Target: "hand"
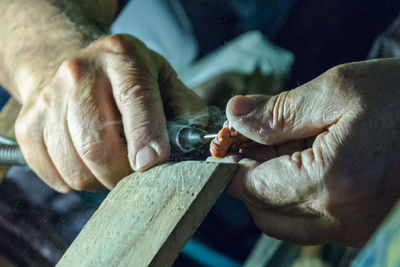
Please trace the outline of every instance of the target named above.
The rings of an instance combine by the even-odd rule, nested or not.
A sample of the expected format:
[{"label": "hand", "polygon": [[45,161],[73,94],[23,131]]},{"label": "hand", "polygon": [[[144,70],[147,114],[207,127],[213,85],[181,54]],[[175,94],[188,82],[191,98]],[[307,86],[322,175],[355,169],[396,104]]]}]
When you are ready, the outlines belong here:
[{"label": "hand", "polygon": [[61,192],[67,192],[71,189],[82,190],[98,190],[104,186],[111,189],[121,179],[133,171],[143,171],[167,159],[170,151],[166,127],[166,118],[164,113],[171,117],[180,114],[196,112],[204,107],[202,101],[179,81],[173,69],[161,56],[150,50],[136,38],[126,35],[112,35],[99,40],[78,52],[75,56],[68,59],[61,65],[55,75],[39,93],[30,95],[28,102],[24,104],[16,124],[16,135],[27,163],[47,184]]},{"label": "hand", "polygon": [[267,234],[277,238],[304,244],[312,244],[328,242],[339,242],[349,245],[360,246],[366,242],[400,196],[400,59],[387,59],[347,64],[335,67],[313,80],[295,89],[271,97],[260,95],[238,96],[231,99],[227,107],[227,115],[230,125],[243,135],[259,143],[258,147],[244,148],[240,150],[240,156],[246,157],[240,161],[242,169],[230,186],[231,192],[243,200],[247,205],[260,229]]}]

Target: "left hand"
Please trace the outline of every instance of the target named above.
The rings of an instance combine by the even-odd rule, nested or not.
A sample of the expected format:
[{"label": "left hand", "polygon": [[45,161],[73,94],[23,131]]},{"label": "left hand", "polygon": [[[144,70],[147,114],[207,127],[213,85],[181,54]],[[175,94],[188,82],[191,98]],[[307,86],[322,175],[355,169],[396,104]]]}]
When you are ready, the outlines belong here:
[{"label": "left hand", "polygon": [[[63,62],[53,76],[48,80],[39,75],[38,80],[47,80],[43,86],[33,87],[31,93],[25,91],[23,105],[16,124],[16,136],[27,163],[44,182],[60,192],[68,192],[72,189],[79,190],[95,191],[105,188],[113,189],[118,182],[133,171],[144,171],[166,160],[171,152],[166,125],[166,120],[178,115],[196,114],[206,108],[201,99],[186,87],[178,78],[175,72],[164,58],[148,48],[141,41],[130,35],[111,35],[100,39],[86,47],[78,50]],[[19,79],[20,88],[24,81]]]},{"label": "left hand", "polygon": [[246,203],[260,229],[273,237],[305,244],[336,242],[357,246],[362,245],[368,240],[400,196],[400,59],[387,59],[347,64],[335,67],[313,80],[297,88],[272,97],[260,95],[234,97],[227,105],[227,115],[230,125],[243,135],[259,143],[257,147],[245,148],[241,150],[239,156],[246,157],[240,161],[241,170],[230,186],[230,191]]}]

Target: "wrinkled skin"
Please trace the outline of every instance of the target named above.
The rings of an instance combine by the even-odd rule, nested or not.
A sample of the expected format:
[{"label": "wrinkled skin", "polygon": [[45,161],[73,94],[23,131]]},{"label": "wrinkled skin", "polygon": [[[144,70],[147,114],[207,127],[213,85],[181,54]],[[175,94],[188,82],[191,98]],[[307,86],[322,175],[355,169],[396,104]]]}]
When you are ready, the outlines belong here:
[{"label": "wrinkled skin", "polygon": [[119,180],[133,171],[143,171],[167,159],[170,149],[166,129],[166,114],[171,117],[180,114],[195,113],[204,108],[202,101],[179,81],[170,65],[161,56],[150,50],[136,38],[126,35],[111,35],[95,42],[64,62],[49,83],[37,94],[32,94],[24,104],[16,124],[16,135],[27,163],[47,184],[61,192],[67,192],[72,189],[81,190],[97,190],[105,187],[112,189]]},{"label": "wrinkled skin", "polygon": [[247,96],[237,96],[231,99],[227,106],[227,115],[230,125],[243,135],[259,143],[259,145],[250,149],[241,149],[240,154],[233,155],[236,161],[240,160],[241,170],[230,186],[230,191],[246,203],[260,229],[270,236],[303,244],[312,244],[330,242],[340,242],[348,245],[361,246],[368,240],[400,195],[400,59],[386,59],[346,64],[335,67],[313,80],[295,89],[284,92],[276,96],[255,95]]}]

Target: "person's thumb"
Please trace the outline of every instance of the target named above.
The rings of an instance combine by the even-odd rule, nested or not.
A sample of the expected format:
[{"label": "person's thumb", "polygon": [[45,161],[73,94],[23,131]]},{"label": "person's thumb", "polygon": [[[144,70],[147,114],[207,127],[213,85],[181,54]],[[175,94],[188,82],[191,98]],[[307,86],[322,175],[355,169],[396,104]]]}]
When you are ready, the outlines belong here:
[{"label": "person's thumb", "polygon": [[283,143],[292,140],[310,137],[316,135],[337,121],[340,117],[341,107],[343,103],[340,99],[329,96],[323,89],[317,88],[313,88],[310,84],[306,84],[298,88],[283,92],[275,96],[259,95],[237,96],[233,97],[228,103],[226,111],[227,117],[229,122],[232,127],[243,135],[257,142],[268,145]]}]

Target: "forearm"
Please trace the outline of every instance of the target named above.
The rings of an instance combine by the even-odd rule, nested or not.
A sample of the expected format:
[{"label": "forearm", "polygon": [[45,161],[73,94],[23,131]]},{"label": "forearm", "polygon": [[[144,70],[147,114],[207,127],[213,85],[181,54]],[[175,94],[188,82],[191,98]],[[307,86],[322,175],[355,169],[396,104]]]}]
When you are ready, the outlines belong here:
[{"label": "forearm", "polygon": [[[111,23],[115,13],[115,0],[96,1],[92,0],[81,1],[65,0],[1,0],[0,5],[1,16],[0,20],[0,66],[0,83],[10,91],[20,102],[25,103],[29,96],[38,92],[49,80],[63,61],[80,49],[103,34]],[[88,16],[92,13],[97,15]]]}]

